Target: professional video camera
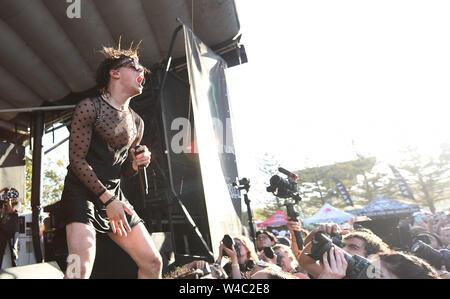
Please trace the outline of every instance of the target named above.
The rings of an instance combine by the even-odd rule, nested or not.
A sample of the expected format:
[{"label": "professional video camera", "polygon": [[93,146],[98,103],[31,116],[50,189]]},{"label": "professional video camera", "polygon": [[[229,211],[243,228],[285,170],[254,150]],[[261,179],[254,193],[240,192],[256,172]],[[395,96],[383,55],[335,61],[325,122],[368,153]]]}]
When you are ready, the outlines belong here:
[{"label": "professional video camera", "polygon": [[301,200],[301,198],[298,194],[298,188],[297,181],[300,179],[296,175],[280,167],[278,171],[288,176],[287,180],[277,175],[272,176],[270,180],[270,186],[265,189],[269,192],[271,192],[276,196],[282,198],[293,198],[297,200]]},{"label": "professional video camera", "polygon": [[420,258],[424,259],[430,263],[434,267],[438,270],[440,270],[442,266],[446,267],[447,271],[450,270],[450,251],[445,249],[441,250],[437,250],[421,240],[417,240],[412,247],[411,250],[412,253]]},{"label": "professional video camera", "polygon": [[[301,180],[293,173],[281,167],[277,169],[282,173],[288,176],[287,180],[277,175],[272,176],[270,180],[270,186],[265,189],[269,192],[272,192],[275,196],[288,199],[292,198],[296,201],[293,203],[286,201],[285,204],[287,212],[288,217],[293,221],[298,222],[297,218],[299,215],[295,207],[302,198],[298,195],[298,186],[297,182]],[[297,246],[299,250],[303,250],[303,241],[301,233],[298,231],[294,231]]]},{"label": "professional video camera", "polygon": [[316,260],[322,261],[323,254],[326,252],[329,254],[330,249],[334,247],[341,251],[344,255],[344,257],[347,262],[347,267],[346,274],[345,278],[350,279],[365,279],[372,278],[368,276],[368,269],[371,264],[368,260],[358,255],[354,255],[352,256],[346,252],[342,248],[341,250],[342,244],[340,241],[339,235],[334,235],[333,239],[328,235],[324,232],[320,231],[314,235],[312,242],[311,253],[307,255]]}]

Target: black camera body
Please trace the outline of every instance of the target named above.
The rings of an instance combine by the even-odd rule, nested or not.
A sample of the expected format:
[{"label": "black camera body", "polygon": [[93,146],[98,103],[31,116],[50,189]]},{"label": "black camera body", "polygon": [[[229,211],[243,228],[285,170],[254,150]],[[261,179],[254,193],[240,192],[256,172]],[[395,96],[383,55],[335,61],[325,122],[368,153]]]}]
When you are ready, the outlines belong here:
[{"label": "black camera body", "polygon": [[264,254],[267,258],[272,259],[276,256],[277,258],[276,264],[279,266],[281,266],[281,255],[274,251],[272,247],[265,247],[263,248]]},{"label": "black camera body", "polygon": [[[343,246],[340,235],[335,235],[332,240],[325,232],[318,231],[314,236],[312,242],[311,253],[307,255],[316,260],[322,261],[323,254],[327,251],[328,255],[331,248],[336,248],[342,252],[347,263],[346,277],[344,278],[351,279],[368,279],[368,269],[371,264],[367,259],[358,255],[354,255],[352,256],[340,248]],[[339,244],[335,244],[335,242]]]},{"label": "black camera body", "polygon": [[424,259],[430,263],[434,267],[438,270],[440,270],[442,266],[445,266],[448,271],[450,268],[450,251],[445,249],[440,251],[435,249],[421,240],[417,240],[411,248],[411,252],[418,257]]},{"label": "black camera body", "polygon": [[[295,204],[293,203],[286,202],[285,204],[287,212],[287,214],[292,221],[298,221],[297,218],[299,215],[294,206],[302,199],[298,193],[298,185],[297,183],[300,179],[293,173],[279,166],[278,170],[283,174],[287,175],[287,179],[282,178],[277,175],[272,176],[270,180],[270,186],[266,187],[267,192],[272,192],[275,196],[288,199],[293,198],[295,201]],[[300,231],[294,231],[296,242],[299,249],[302,250],[303,248],[303,240]]]},{"label": "black camera body", "polygon": [[[240,246],[232,239],[230,235],[226,234],[223,238],[222,241],[225,246],[229,249],[233,249],[233,246],[236,252],[238,258],[239,256],[240,258]],[[222,252],[223,256],[228,256],[228,254],[224,251]]]},{"label": "black camera body", "polygon": [[270,180],[270,186],[266,187],[267,192],[271,192],[276,196],[282,198],[293,198],[297,200],[301,200],[301,198],[298,194],[298,185],[297,183],[298,177],[294,174],[281,167],[277,169],[282,173],[287,175],[289,179],[285,179],[277,175],[272,176]]}]

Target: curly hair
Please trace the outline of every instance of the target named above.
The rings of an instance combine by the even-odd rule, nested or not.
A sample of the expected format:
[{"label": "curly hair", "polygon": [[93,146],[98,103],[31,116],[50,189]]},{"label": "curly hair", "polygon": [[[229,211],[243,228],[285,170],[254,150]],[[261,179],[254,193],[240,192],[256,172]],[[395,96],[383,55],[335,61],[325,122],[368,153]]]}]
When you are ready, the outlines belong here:
[{"label": "curly hair", "polygon": [[371,231],[367,229],[358,229],[346,235],[343,239],[346,240],[356,238],[361,240],[364,242],[365,246],[366,255],[368,256],[374,254],[382,252],[387,252],[390,250],[388,245],[384,242],[383,242],[381,238],[376,235]]},{"label": "curly hair", "polygon": [[[100,94],[103,94],[107,92],[107,89],[110,82],[110,71],[117,67],[124,59],[132,59],[139,63],[138,54],[142,40],[134,47],[132,41],[129,49],[121,49],[121,39],[120,37],[117,49],[113,47],[104,47],[100,52],[106,57],[100,64],[97,69],[96,78],[97,88]],[[144,67],[144,72],[149,73],[151,72],[148,69]]]}]

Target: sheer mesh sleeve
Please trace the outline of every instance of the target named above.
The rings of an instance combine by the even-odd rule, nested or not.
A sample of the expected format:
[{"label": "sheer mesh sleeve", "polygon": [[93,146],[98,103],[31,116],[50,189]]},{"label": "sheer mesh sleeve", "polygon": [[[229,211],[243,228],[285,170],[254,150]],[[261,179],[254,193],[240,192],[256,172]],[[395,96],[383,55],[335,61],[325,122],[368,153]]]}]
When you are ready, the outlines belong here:
[{"label": "sheer mesh sleeve", "polygon": [[144,129],[144,123],[142,119],[136,114],[134,114],[136,118],[137,135],[130,148],[128,152],[128,156],[122,168],[122,175],[126,177],[130,177],[136,174],[135,170],[133,169],[132,164],[133,160],[132,159],[130,150],[136,146],[136,145],[140,145],[141,140],[142,141]]},{"label": "sheer mesh sleeve", "polygon": [[86,156],[88,152],[91,141],[93,130],[93,126],[96,119],[96,111],[93,102],[89,99],[85,99],[78,104],[74,112],[71,126],[69,142],[69,159],[72,171],[87,188],[95,194],[99,196],[106,191],[105,187],[99,180],[93,169],[86,160]]}]

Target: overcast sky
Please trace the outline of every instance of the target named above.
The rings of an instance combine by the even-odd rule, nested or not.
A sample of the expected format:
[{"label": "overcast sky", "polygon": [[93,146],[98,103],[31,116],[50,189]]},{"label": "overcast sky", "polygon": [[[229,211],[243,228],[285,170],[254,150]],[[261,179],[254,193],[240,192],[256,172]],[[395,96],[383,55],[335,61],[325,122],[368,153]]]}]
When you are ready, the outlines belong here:
[{"label": "overcast sky", "polygon": [[401,150],[409,146],[418,147],[423,153],[436,154],[441,143],[449,138],[450,119],[449,115],[450,83],[450,1],[302,1],[296,0],[260,1],[236,0],[241,24],[242,42],[246,49],[248,63],[227,70],[227,79],[232,105],[236,146],[240,175],[262,180],[257,166],[258,160],[265,152],[275,155],[284,168],[293,170],[355,159],[355,152],[375,156],[383,163],[397,163],[401,156]]}]

